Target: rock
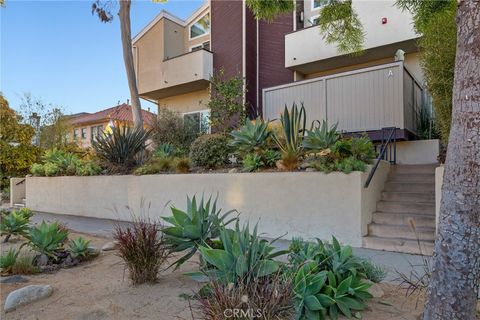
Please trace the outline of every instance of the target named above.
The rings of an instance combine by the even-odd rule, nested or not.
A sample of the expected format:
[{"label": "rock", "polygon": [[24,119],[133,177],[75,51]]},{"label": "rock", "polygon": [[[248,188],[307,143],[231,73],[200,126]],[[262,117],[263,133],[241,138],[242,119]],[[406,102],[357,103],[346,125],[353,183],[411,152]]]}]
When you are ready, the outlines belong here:
[{"label": "rock", "polygon": [[43,254],[40,255],[36,257],[36,262],[37,266],[42,267],[47,266],[49,262],[49,257],[47,255]]},{"label": "rock", "polygon": [[6,313],[13,310],[20,306],[28,304],[41,299],[49,297],[53,292],[53,287],[49,285],[30,285],[13,291],[8,295],[6,299],[4,309]]},{"label": "rock", "polygon": [[373,283],[371,287],[369,289],[369,293],[375,298],[381,298],[384,296],[384,292],[382,288],[376,283]]},{"label": "rock", "polygon": [[29,281],[28,279],[20,275],[11,275],[13,276],[4,277],[0,278],[0,283],[6,283],[4,284],[15,283],[24,283]]},{"label": "rock", "polygon": [[307,172],[314,172],[318,171],[314,168],[309,167],[304,170]]},{"label": "rock", "polygon": [[277,160],[276,163],[276,167],[280,170],[285,171],[287,170],[282,160]]},{"label": "rock", "polygon": [[119,246],[118,242],[116,241],[111,241],[113,242],[109,242],[103,245],[101,249],[103,251],[107,251],[118,250]]},{"label": "rock", "polygon": [[88,256],[93,257],[95,257],[99,255],[100,254],[100,250],[94,247],[88,247],[87,252],[88,250]]},{"label": "rock", "polygon": [[237,168],[233,168],[229,170],[228,173],[238,173],[241,171]]}]

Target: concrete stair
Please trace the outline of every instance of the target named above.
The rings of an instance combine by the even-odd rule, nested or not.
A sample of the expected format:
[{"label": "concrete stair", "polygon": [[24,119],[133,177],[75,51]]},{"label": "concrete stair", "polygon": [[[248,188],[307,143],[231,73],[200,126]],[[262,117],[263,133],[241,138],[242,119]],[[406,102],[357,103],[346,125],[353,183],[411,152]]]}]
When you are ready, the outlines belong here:
[{"label": "concrete stair", "polygon": [[363,246],[367,248],[416,254],[432,255],[435,236],[435,169],[437,165],[433,164],[429,165],[397,165],[392,167],[380,200],[377,204],[377,209],[372,216],[372,222],[368,227],[368,236],[363,238]]}]

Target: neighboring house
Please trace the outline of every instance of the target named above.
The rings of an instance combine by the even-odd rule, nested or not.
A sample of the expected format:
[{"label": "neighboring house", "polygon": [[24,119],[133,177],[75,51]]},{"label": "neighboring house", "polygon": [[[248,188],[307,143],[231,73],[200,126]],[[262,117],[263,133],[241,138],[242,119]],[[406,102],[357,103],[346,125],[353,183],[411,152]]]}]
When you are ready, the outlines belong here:
[{"label": "neighboring house", "polygon": [[[132,113],[131,106],[126,104],[121,104],[116,106],[93,113],[82,113],[69,116],[69,122],[72,127],[69,137],[70,140],[76,142],[81,146],[86,148],[91,147],[91,143],[97,136],[102,134],[111,120],[116,127],[126,125],[133,126]],[[142,114],[145,127],[148,127],[152,125],[156,119],[156,114],[142,109]]]},{"label": "neighboring house", "polygon": [[[208,116],[209,78],[217,70],[224,69],[227,76],[239,74],[245,78],[247,92],[245,100],[255,111],[270,119],[277,118],[285,104],[304,102],[310,121],[328,119],[331,123],[338,122],[341,130],[349,132],[368,132],[377,140],[381,128],[394,126],[400,129],[396,138],[409,139],[415,136],[416,111],[425,101],[426,94],[423,90],[423,78],[416,41],[419,36],[413,31],[411,14],[395,7],[395,1],[375,1],[353,0],[352,5],[358,14],[365,31],[365,54],[355,56],[339,54],[335,45],[327,45],[316,23],[319,13],[328,0],[296,0],[296,11],[282,16],[271,23],[261,21],[257,22],[243,0],[208,0],[187,19],[182,20],[164,10],[133,39],[133,44],[139,93],[142,98],[157,102],[160,107],[164,106],[200,121]],[[404,61],[394,63],[397,50],[403,50],[397,58]]]}]

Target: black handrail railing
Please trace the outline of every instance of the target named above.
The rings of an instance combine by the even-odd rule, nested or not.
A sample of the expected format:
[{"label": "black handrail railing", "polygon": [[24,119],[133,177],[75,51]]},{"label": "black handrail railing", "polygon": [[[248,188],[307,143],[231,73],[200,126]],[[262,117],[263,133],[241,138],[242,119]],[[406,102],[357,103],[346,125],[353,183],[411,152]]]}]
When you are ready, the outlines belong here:
[{"label": "black handrail railing", "polygon": [[27,180],[25,179],[22,180],[15,184],[18,185],[19,185],[25,182]]},{"label": "black handrail railing", "polygon": [[[389,161],[391,164],[396,165],[396,127],[387,127],[382,129],[382,142],[379,154],[375,163],[365,183],[364,188],[368,188],[369,185],[372,179],[381,160]],[[385,134],[389,132],[387,139]]]}]

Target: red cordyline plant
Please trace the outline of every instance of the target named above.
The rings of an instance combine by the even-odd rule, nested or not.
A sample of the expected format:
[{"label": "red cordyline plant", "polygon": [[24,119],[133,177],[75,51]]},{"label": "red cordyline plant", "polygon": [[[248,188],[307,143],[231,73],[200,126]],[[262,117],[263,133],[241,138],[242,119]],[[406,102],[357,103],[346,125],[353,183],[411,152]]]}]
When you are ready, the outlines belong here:
[{"label": "red cordyline plant", "polygon": [[113,232],[114,239],[118,241],[119,247],[118,255],[123,259],[129,272],[129,276],[134,285],[140,284],[148,282],[153,283],[157,281],[160,268],[167,260],[170,252],[165,243],[164,236],[161,230],[162,226],[159,222],[153,221],[147,218],[135,218],[131,224],[127,225],[117,225]]}]

